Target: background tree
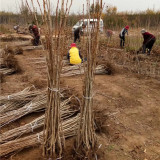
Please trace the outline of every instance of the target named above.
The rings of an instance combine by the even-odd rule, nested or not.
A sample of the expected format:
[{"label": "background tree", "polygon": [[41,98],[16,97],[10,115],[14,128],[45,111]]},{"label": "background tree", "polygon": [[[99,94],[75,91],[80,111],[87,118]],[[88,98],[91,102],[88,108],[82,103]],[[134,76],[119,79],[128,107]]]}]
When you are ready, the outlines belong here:
[{"label": "background tree", "polygon": [[[30,19],[30,18],[29,19],[30,15],[31,14],[28,7],[26,4],[23,0],[21,1],[21,4],[20,4],[19,9],[20,9],[20,14],[21,16],[20,16],[20,21],[22,21],[23,22],[23,24],[27,24]],[[21,18],[22,17],[22,18]]]},{"label": "background tree", "polygon": [[[91,18],[98,18],[97,17],[97,15],[100,11],[100,6],[98,2],[94,3],[96,4],[93,3],[90,7],[90,12]],[[94,17],[92,17],[92,16],[93,16]]]},{"label": "background tree", "polygon": [[110,6],[106,6],[106,14],[109,15],[116,15],[117,13],[117,7],[115,6],[108,5]]}]

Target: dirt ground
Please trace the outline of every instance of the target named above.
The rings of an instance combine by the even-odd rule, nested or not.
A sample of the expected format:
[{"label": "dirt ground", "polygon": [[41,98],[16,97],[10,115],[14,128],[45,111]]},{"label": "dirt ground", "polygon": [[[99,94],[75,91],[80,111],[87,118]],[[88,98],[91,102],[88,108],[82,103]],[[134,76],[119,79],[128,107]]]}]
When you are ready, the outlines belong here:
[{"label": "dirt ground", "polygon": [[[130,72],[117,69],[114,75],[96,75],[95,78],[94,101],[94,107],[95,113],[100,111],[98,121],[103,122],[101,128],[97,130],[97,145],[100,147],[97,151],[98,159],[103,160],[160,160],[160,86],[160,81],[157,79],[135,74]],[[16,57],[22,70],[20,73],[11,75],[5,77],[5,81],[1,85],[1,95],[6,95],[20,91],[33,84],[36,88],[41,89],[46,88],[47,83],[46,76],[45,63],[35,63],[35,59],[41,59],[45,58],[46,54],[43,50],[33,50],[31,51],[26,51],[21,55],[16,55]],[[5,158],[3,159],[18,160],[42,160],[42,148],[38,146],[17,152],[10,157]],[[73,89],[76,94],[82,95],[83,77],[81,76],[74,76],[62,78],[62,87],[68,86]],[[38,115],[31,114],[23,119],[18,120],[6,128],[2,128],[2,132],[28,122]],[[75,137],[66,140],[66,152],[71,153]],[[64,155],[64,160],[73,160],[72,156]]]}]

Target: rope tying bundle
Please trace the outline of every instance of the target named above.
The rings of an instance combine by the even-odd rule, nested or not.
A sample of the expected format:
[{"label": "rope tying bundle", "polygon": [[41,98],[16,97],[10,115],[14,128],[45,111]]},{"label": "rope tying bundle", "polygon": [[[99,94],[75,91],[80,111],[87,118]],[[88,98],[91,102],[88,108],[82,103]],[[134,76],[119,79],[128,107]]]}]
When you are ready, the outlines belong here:
[{"label": "rope tying bundle", "polygon": [[37,137],[39,142],[40,142],[40,135],[41,134],[37,133]]},{"label": "rope tying bundle", "polygon": [[48,89],[54,92],[58,92],[60,91],[56,88],[49,88],[48,86]]},{"label": "rope tying bundle", "polygon": [[28,107],[26,108],[28,112],[29,111],[32,109],[32,102],[28,105],[30,106],[26,106]]},{"label": "rope tying bundle", "polygon": [[85,97],[83,94],[83,98],[88,99],[88,100],[94,98],[92,97],[96,94],[94,92],[93,95],[90,97]]},{"label": "rope tying bundle", "polygon": [[32,132],[33,132],[35,126],[37,126],[37,122],[36,120],[34,124],[30,123]]},{"label": "rope tying bundle", "polygon": [[61,97],[62,96],[63,98],[63,95],[59,92],[61,91],[56,88],[49,88],[48,86],[48,88],[50,91],[59,93]]},{"label": "rope tying bundle", "polygon": [[11,97],[9,96],[11,95],[8,95],[8,99],[9,101]]}]

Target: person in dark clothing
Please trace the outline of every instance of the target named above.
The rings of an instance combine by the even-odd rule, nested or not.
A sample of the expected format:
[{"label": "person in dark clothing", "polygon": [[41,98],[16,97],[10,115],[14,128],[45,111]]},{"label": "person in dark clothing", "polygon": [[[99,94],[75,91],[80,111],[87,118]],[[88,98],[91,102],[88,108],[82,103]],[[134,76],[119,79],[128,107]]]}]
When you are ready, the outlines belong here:
[{"label": "person in dark clothing", "polygon": [[77,27],[74,31],[74,43],[76,43],[77,39],[80,43],[80,35],[82,31],[83,28],[84,30],[85,26],[83,23],[82,26]]},{"label": "person in dark clothing", "polygon": [[150,55],[150,53],[154,44],[156,40],[156,37],[152,34],[148,32],[145,31],[145,29],[142,29],[141,32],[143,36],[144,39],[143,44],[141,48],[142,48],[142,52],[145,53],[146,53],[146,49],[147,50],[147,54]]},{"label": "person in dark clothing", "polygon": [[39,44],[40,38],[39,30],[37,26],[35,25],[30,25],[29,28],[30,33],[34,35],[33,45],[34,44],[36,46],[40,45]]},{"label": "person in dark clothing", "polygon": [[129,26],[127,25],[126,27],[122,29],[119,35],[120,39],[120,47],[124,47],[125,43],[125,34],[127,33],[128,36],[128,32]]}]

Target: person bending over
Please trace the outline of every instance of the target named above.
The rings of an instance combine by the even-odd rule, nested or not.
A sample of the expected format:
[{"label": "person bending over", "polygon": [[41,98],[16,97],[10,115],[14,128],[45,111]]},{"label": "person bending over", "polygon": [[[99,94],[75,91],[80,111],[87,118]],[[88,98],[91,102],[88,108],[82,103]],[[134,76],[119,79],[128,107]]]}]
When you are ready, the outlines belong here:
[{"label": "person bending over", "polygon": [[74,43],[76,43],[77,39],[80,43],[80,35],[82,32],[82,31],[85,27],[85,25],[83,23],[82,26],[77,27],[74,31]]},{"label": "person bending over", "polygon": [[147,50],[147,54],[150,55],[150,53],[154,44],[156,40],[156,37],[152,34],[148,32],[147,33],[145,29],[142,29],[141,32],[142,35],[144,40],[142,46],[138,52],[137,52],[138,54],[141,49],[142,51],[142,53],[146,53]]},{"label": "person bending over", "polygon": [[29,25],[29,30],[32,35],[33,33],[33,39],[34,37],[33,43],[36,47],[37,45],[38,47],[40,39],[40,35],[39,30],[37,26],[33,24]]}]

